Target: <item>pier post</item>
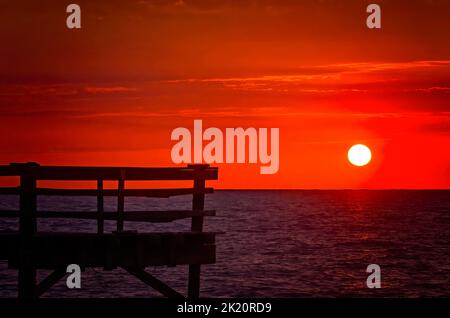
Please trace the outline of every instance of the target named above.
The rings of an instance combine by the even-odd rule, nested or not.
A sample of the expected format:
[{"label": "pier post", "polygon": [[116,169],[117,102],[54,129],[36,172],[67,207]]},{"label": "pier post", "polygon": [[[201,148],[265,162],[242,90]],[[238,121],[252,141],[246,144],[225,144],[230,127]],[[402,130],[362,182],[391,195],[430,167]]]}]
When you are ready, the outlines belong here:
[{"label": "pier post", "polygon": [[118,212],[117,219],[117,232],[122,232],[124,229],[124,196],[125,176],[125,171],[121,170],[120,177],[118,181],[118,203],[117,214]]},{"label": "pier post", "polygon": [[[200,288],[200,264],[190,264],[189,267],[188,290],[188,298],[193,299],[199,298]],[[196,178],[194,181],[194,185],[193,204],[192,206],[193,210],[204,210],[204,201],[205,179],[201,178]],[[197,217],[192,217],[191,230],[193,232],[203,232],[203,216],[195,216]],[[210,165],[190,165],[189,167],[193,168],[196,170],[202,170],[208,167]]]},{"label": "pier post", "polygon": [[98,178],[97,183],[97,211],[98,215],[97,222],[97,233],[99,234],[103,234],[104,232],[104,218],[103,214],[104,210],[104,203],[103,184],[103,180]]},{"label": "pier post", "polygon": [[36,178],[32,168],[38,165],[30,163],[24,165],[23,171],[20,177],[20,218],[19,222],[20,242],[19,262],[18,285],[18,295],[20,299],[30,299],[35,297],[36,283],[36,268],[34,267],[33,254],[33,239],[37,230],[36,211],[37,206],[36,193]]}]

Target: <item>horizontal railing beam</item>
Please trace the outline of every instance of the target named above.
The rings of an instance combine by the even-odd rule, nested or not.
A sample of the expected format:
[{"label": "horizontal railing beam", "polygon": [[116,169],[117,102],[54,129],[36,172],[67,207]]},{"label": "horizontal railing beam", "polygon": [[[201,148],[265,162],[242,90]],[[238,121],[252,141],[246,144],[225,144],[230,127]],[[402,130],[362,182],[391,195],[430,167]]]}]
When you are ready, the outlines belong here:
[{"label": "horizontal railing beam", "polygon": [[105,180],[118,180],[124,172],[126,176],[125,180],[192,180],[196,179],[213,180],[217,180],[218,176],[218,169],[215,167],[210,167],[206,165],[191,166],[185,167],[153,168],[129,167],[100,167],[66,166],[31,166],[19,164],[12,164],[8,166],[0,166],[0,176],[20,176],[26,171],[28,172],[32,171],[34,177],[38,180],[96,180],[100,179]]},{"label": "horizontal railing beam", "polygon": [[[198,191],[192,188],[175,188],[171,189],[124,189],[124,196],[139,197],[150,197],[167,198],[172,196],[194,194],[198,193]],[[37,195],[62,196],[98,196],[98,189],[63,189],[41,188],[37,188]],[[118,196],[118,189],[104,189],[102,192],[103,196]],[[204,190],[206,191],[201,191],[201,193],[213,193],[213,188],[208,188]]]},{"label": "horizontal railing beam", "polygon": [[[164,222],[170,222],[175,220],[199,216],[215,216],[216,212],[213,210],[169,210],[165,211],[130,211],[124,212],[124,221],[147,222],[155,223]],[[36,211],[36,217],[41,218],[77,219],[96,220],[98,219],[98,211]],[[19,211],[0,211],[0,217],[7,217],[11,218],[15,217],[19,217],[20,213]],[[111,212],[110,211],[101,213],[104,220],[117,220],[117,212]]]},{"label": "horizontal railing beam", "polygon": [[16,195],[20,194],[20,188],[18,187],[0,187],[0,195]]},{"label": "horizontal railing beam", "polygon": [[[168,188],[166,189],[125,189],[124,192],[125,196],[134,197],[147,197],[166,198],[179,195],[204,194],[214,193],[214,188],[206,188],[202,191],[191,188]],[[98,189],[67,189],[45,188],[36,188],[36,195],[59,196],[98,196]],[[20,187],[4,187],[0,189],[0,195],[16,195],[20,194]],[[103,196],[118,196],[118,189],[105,189],[103,192]]]}]

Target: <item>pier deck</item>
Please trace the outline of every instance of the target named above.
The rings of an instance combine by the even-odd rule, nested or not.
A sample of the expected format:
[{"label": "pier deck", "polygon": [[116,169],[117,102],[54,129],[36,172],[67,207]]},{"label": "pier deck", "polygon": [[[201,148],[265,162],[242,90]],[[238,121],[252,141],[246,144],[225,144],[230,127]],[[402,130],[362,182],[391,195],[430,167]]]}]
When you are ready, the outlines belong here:
[{"label": "pier deck", "polygon": [[[39,297],[66,274],[66,267],[70,264],[77,264],[83,269],[90,267],[98,267],[109,270],[121,267],[167,297],[185,297],[150,274],[144,269],[149,266],[164,266],[189,265],[188,290],[187,295],[190,299],[199,297],[200,287],[200,265],[216,263],[215,232],[203,232],[203,220],[205,216],[214,216],[216,211],[204,210],[204,195],[213,192],[212,188],[205,188],[205,180],[217,180],[218,170],[207,165],[191,165],[185,168],[79,167],[43,166],[33,163],[0,166],[0,176],[17,176],[21,179],[19,187],[0,188],[0,195],[19,195],[21,208],[17,211],[0,211],[0,218],[19,218],[19,232],[4,231],[0,232],[0,260],[7,260],[9,268],[19,270],[18,285],[19,298],[32,298]],[[125,211],[125,196],[139,196],[163,198],[192,194],[192,209],[161,211]],[[97,196],[97,211],[42,211],[37,208],[37,195],[78,196]],[[37,218],[88,219],[97,221],[97,233],[41,232],[37,230]],[[155,223],[168,222],[187,218],[191,218],[191,232],[144,232],[128,231],[124,229],[124,222],[142,222]],[[193,188],[151,189],[125,189],[125,180],[193,180]],[[54,189],[37,187],[37,180],[97,180],[97,189]],[[104,196],[117,196],[117,211],[113,212],[104,211]],[[104,220],[116,220],[116,230],[110,233],[104,233]],[[40,268],[54,271],[41,282],[37,282],[36,273]],[[118,189],[103,189],[103,180],[117,180]]]}]

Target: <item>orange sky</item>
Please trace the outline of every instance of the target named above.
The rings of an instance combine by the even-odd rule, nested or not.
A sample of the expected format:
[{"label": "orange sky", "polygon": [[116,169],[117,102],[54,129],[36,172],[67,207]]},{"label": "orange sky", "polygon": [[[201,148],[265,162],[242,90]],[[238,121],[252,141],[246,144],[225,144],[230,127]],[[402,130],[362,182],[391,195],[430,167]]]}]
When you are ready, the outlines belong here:
[{"label": "orange sky", "polygon": [[[171,131],[180,126],[192,129],[194,119],[203,119],[203,127],[280,127],[280,171],[274,175],[259,175],[259,165],[219,165],[220,180],[213,186],[225,188],[450,188],[450,18],[450,1],[375,1],[382,6],[382,30],[368,30],[365,25],[365,7],[374,1],[340,1],[336,0],[276,1],[76,1],[82,7],[82,30],[68,30],[65,25],[65,1],[0,1],[0,134],[0,163],[36,161],[42,164],[170,166]],[[347,148],[356,143],[364,143],[372,149],[373,161],[366,167],[351,167],[346,158]]]}]

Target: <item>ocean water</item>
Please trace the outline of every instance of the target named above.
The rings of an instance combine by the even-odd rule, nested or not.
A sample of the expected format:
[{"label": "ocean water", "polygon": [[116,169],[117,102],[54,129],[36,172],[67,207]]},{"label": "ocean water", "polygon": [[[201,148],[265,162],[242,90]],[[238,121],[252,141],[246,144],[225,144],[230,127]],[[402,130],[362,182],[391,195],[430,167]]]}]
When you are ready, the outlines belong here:
[{"label": "ocean water", "polygon": [[[217,237],[217,264],[202,266],[201,295],[205,297],[397,297],[450,297],[450,191],[346,191],[219,191],[206,197],[205,209],[217,209],[217,216],[205,218],[205,230],[226,232]],[[87,269],[82,275],[82,289],[67,289],[63,280],[43,296],[47,297],[158,297],[159,294],[122,270],[104,271],[100,269]],[[162,209],[166,208],[183,209],[191,207],[191,195],[168,199],[126,198],[126,210]],[[40,197],[38,204],[41,210],[94,210],[96,206],[95,198],[78,197],[74,198]],[[171,268],[150,266],[147,270],[184,294],[187,287],[187,265]],[[95,221],[71,220],[41,220],[38,230],[92,232],[96,229]],[[0,297],[16,297],[17,271],[7,269],[7,263],[0,260]],[[125,222],[125,228],[141,231],[189,230],[189,220],[182,220],[163,225]],[[381,289],[366,288],[366,269],[369,264],[378,264],[381,268]],[[17,208],[17,198],[4,196],[0,200],[0,209]],[[0,221],[0,230],[17,230],[17,221],[5,219]],[[115,198],[106,198],[106,209],[114,211],[116,202]],[[107,223],[106,229],[114,229],[114,222]],[[40,272],[40,278],[45,277],[46,272]]]}]

